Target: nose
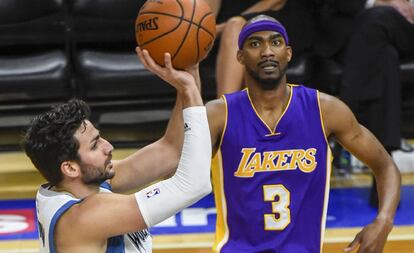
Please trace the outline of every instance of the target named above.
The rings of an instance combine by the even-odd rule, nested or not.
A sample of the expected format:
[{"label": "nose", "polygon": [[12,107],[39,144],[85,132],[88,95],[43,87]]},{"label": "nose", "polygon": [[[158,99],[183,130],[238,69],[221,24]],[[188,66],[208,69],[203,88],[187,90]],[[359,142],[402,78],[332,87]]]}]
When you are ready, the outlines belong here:
[{"label": "nose", "polygon": [[110,142],[105,139],[102,140],[105,142],[104,146],[104,150],[105,154],[110,155],[112,152],[114,148]]},{"label": "nose", "polygon": [[274,54],[273,49],[272,51],[272,47],[270,43],[264,43],[263,46],[261,53],[262,56],[265,57],[273,56]]}]

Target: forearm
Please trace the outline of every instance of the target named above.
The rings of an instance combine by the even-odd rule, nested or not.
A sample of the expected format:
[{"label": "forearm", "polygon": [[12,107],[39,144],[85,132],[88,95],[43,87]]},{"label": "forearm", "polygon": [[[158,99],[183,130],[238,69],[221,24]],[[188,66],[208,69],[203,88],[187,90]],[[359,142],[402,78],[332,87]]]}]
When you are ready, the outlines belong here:
[{"label": "forearm", "polygon": [[288,0],[261,0],[263,1],[259,1],[255,4],[249,7],[249,8],[242,12],[242,14],[253,13],[257,12],[261,12],[269,10],[277,10],[283,7]]},{"label": "forearm", "polygon": [[180,93],[177,93],[176,100],[175,104],[173,109],[164,134],[163,139],[173,146],[176,150],[181,150],[183,141],[183,126],[184,128],[182,112],[183,106],[183,102]]},{"label": "forearm", "polygon": [[[182,90],[177,90],[177,95],[176,102],[174,107],[164,135],[164,139],[175,147],[175,149],[181,151],[183,140],[183,122],[182,109],[192,106],[199,106],[203,105],[200,94],[201,92],[201,82],[199,72],[199,67],[197,63],[196,65],[189,67],[186,71],[191,74],[194,78],[196,86],[192,85]],[[197,89],[193,88],[196,87]]]},{"label": "forearm", "polygon": [[147,226],[150,227],[173,215],[185,207],[190,205],[211,191],[210,172],[211,144],[210,135],[205,107],[192,107],[184,110],[184,120],[186,124],[186,128],[182,153],[177,170],[173,177],[155,184],[142,190],[135,194],[141,214]]},{"label": "forearm", "polygon": [[[116,172],[115,177],[111,179],[111,184],[114,192],[123,192],[142,187],[157,180],[161,179],[173,174],[177,168],[183,144],[184,132],[184,127],[182,111],[183,109],[183,93],[178,91],[175,105],[173,109],[164,135],[157,141],[149,145],[144,147],[133,154],[119,161],[114,161]],[[194,100],[188,94],[189,98],[186,100]],[[196,104],[191,101],[186,104]],[[198,94],[198,91],[193,92]]]},{"label": "forearm", "polygon": [[198,106],[203,106],[203,102],[201,98],[199,89],[198,88],[194,86],[195,87],[189,87],[182,91],[181,90],[181,94],[178,95],[181,96],[182,104],[184,109],[189,107]]},{"label": "forearm", "polygon": [[220,0],[206,0],[204,1],[208,4],[212,11],[215,16],[216,17],[217,17],[220,10],[222,1]]},{"label": "forearm", "polygon": [[401,177],[400,173],[394,162],[391,160],[389,165],[381,170],[375,171],[374,169],[374,174],[376,179],[379,201],[379,210],[377,218],[382,219],[392,224],[398,204],[400,199]]}]

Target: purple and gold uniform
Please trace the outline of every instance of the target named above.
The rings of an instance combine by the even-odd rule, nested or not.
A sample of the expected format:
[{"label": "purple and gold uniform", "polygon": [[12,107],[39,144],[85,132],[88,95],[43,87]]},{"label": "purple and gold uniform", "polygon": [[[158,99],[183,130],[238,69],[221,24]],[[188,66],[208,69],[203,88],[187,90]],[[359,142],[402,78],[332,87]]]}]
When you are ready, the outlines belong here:
[{"label": "purple and gold uniform", "polygon": [[288,104],[277,123],[275,129],[271,129],[260,117],[253,106],[247,89],[224,96],[227,111],[226,120],[219,149],[213,161],[213,179],[217,212],[216,240],[214,246],[214,251],[224,253],[265,253],[312,253],[321,252],[328,198],[331,152],[324,132],[317,91],[303,86],[289,85],[291,91]]}]

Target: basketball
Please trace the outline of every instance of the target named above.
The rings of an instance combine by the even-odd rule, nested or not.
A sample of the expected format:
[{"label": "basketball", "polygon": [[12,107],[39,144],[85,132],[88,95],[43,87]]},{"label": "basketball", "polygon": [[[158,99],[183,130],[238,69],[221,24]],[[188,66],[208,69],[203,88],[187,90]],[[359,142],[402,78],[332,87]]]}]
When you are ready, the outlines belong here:
[{"label": "basketball", "polygon": [[206,57],[213,45],[215,37],[215,18],[208,5],[202,0],[147,0],[139,11],[135,24],[135,33],[138,46],[142,49],[146,49],[157,63],[164,66],[164,54],[167,52],[171,54],[172,63],[175,69],[183,69],[197,63]]}]

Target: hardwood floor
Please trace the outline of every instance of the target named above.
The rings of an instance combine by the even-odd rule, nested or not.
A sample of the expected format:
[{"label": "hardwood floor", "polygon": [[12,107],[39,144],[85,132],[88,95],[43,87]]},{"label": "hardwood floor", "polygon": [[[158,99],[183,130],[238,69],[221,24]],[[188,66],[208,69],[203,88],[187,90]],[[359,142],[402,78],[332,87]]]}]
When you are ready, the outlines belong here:
[{"label": "hardwood floor", "polygon": [[[21,152],[0,152],[0,199],[34,198],[38,186],[45,181],[35,169],[28,158]],[[206,234],[191,234],[168,236],[154,236],[154,253],[212,253],[211,246],[214,238],[212,233]],[[401,227],[395,227],[385,248],[384,253],[410,253],[414,252],[414,226]],[[353,229],[327,229],[326,234],[325,243],[323,247],[323,253],[330,253],[343,252],[344,247],[351,241],[360,228]],[[38,242],[35,240],[13,240],[9,241],[0,241],[0,253],[38,253]],[[367,173],[362,173],[341,177],[332,176],[331,187],[358,187],[371,185],[371,175]],[[127,148],[122,148],[114,151],[114,159],[118,159],[133,153],[137,149]],[[403,174],[403,184],[414,185],[414,173]]]}]

